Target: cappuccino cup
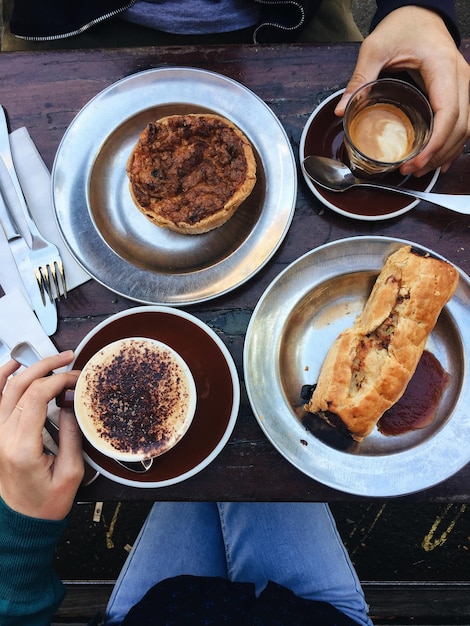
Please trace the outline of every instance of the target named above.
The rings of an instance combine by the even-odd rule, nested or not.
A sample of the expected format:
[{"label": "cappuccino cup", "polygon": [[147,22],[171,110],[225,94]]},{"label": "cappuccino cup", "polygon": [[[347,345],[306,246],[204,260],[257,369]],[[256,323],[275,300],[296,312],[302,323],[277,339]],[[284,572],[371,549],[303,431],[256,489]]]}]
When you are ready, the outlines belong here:
[{"label": "cappuccino cup", "polygon": [[160,341],[141,337],[131,337],[115,341],[98,350],[83,367],[74,391],[73,405],[77,420],[84,435],[91,445],[100,452],[119,461],[138,462],[161,455],[175,446],[188,430],[196,409],[196,388],[191,371],[181,356],[173,349]]},{"label": "cappuccino cup", "polygon": [[413,158],[423,150],[430,138],[433,126],[433,112],[427,99],[421,91],[407,82],[395,79],[379,79],[364,85],[353,94],[346,107],[343,122],[345,147],[351,169],[356,174],[370,176],[388,173],[397,169],[404,163]]}]

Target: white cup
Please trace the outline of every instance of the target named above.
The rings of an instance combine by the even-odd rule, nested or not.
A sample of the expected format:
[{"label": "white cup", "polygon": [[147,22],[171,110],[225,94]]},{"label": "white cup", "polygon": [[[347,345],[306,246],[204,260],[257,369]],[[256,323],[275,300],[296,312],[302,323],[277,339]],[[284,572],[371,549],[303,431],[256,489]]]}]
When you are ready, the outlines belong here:
[{"label": "white cup", "polygon": [[158,456],[168,451],[178,443],[190,426],[196,409],[197,395],[194,380],[189,368],[181,356],[172,348],[157,340],[139,337],[131,337],[115,341],[98,350],[83,367],[74,392],[74,408],[78,423],[84,435],[93,447],[107,456],[120,461],[137,462]]}]

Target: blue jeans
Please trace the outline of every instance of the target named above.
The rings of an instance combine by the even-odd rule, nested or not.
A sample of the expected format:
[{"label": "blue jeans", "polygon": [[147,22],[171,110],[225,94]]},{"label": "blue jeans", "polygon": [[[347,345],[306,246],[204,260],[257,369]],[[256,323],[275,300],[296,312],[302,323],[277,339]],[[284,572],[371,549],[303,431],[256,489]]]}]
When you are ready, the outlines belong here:
[{"label": "blue jeans", "polygon": [[368,610],[358,578],[342,542],[328,506],[322,503],[210,503],[163,502],[154,504],[117,581],[107,608],[106,626],[119,624],[132,606],[136,604],[151,587],[161,580],[183,574],[224,577],[234,581],[254,583],[258,595],[270,580],[282,585],[301,597],[330,603],[362,625],[372,626],[367,614]]}]

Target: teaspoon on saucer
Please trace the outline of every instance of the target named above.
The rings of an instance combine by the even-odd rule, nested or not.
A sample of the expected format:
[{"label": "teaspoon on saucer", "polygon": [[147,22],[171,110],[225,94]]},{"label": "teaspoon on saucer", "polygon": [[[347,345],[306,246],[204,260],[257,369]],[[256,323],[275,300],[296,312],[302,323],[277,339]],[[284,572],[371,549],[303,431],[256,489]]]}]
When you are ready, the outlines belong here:
[{"label": "teaspoon on saucer", "polygon": [[400,187],[396,187],[358,178],[351,171],[344,163],[327,157],[312,155],[305,157],[302,163],[303,170],[312,181],[330,191],[337,192],[343,192],[357,186],[373,188],[408,195],[463,214],[470,214],[470,196],[464,195],[441,194],[416,191]]},{"label": "teaspoon on saucer", "polygon": [[145,459],[141,461],[133,462],[128,462],[120,461],[116,459],[113,459],[117,464],[132,472],[137,473],[144,473],[148,471],[152,467],[153,463],[153,458],[148,458],[150,459]]}]

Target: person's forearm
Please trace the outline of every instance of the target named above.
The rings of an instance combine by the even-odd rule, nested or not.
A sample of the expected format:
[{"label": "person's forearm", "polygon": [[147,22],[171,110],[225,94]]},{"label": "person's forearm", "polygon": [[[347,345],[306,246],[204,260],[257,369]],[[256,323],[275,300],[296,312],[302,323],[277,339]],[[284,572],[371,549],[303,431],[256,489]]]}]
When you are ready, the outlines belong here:
[{"label": "person's forearm", "polygon": [[460,36],[455,8],[455,4],[454,0],[376,0],[377,6],[377,10],[372,20],[370,30],[372,31],[382,19],[392,11],[398,8],[409,5],[421,6],[435,11],[441,15],[445,22],[448,29],[458,46],[460,43]]},{"label": "person's forearm", "polygon": [[26,624],[30,626],[48,626],[53,615],[65,596],[65,588],[52,567],[52,561],[56,544],[66,525],[66,521],[53,521],[36,519],[19,514],[8,507],[0,497],[0,623],[4,626],[18,626]]}]

